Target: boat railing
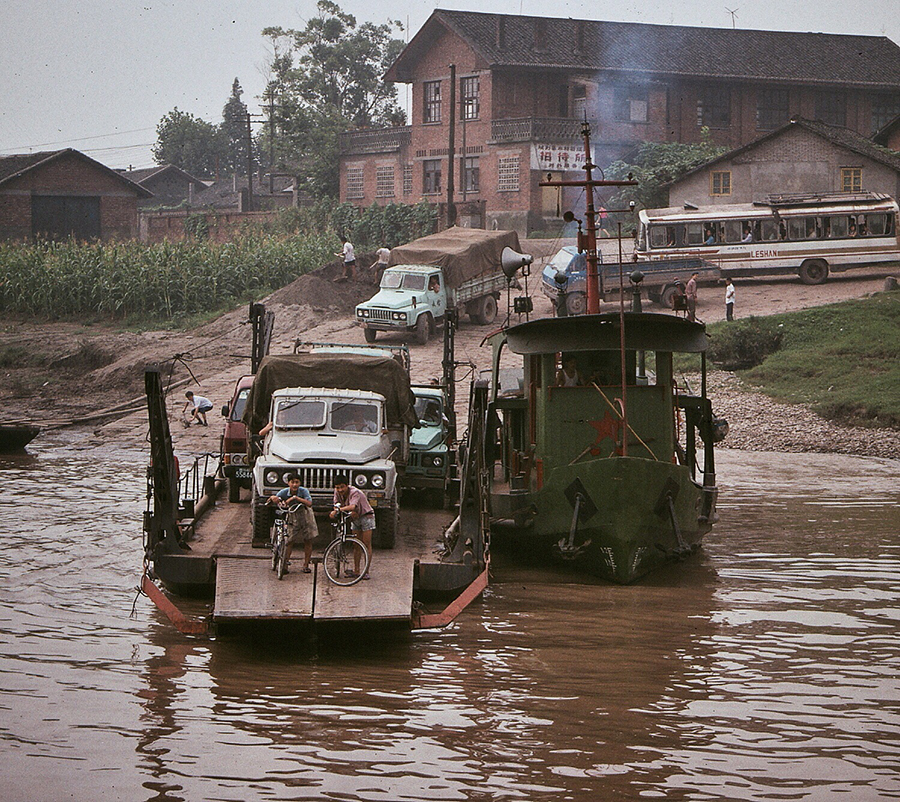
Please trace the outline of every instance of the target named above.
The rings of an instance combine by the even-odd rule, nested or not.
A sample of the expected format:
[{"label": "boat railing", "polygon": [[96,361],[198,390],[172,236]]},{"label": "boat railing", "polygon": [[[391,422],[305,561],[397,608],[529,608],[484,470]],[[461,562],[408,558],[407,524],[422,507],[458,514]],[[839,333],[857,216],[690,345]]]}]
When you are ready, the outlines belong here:
[{"label": "boat railing", "polygon": [[179,497],[182,501],[186,499],[197,502],[204,493],[207,477],[215,475],[218,468],[219,453],[206,453],[195,458],[192,464],[180,474],[178,484]]}]

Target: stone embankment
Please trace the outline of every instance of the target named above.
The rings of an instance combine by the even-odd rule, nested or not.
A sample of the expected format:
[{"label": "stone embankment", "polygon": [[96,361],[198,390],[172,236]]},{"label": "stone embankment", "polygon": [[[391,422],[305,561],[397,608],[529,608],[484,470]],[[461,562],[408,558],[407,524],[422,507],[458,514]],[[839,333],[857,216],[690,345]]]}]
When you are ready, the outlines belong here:
[{"label": "stone embankment", "polygon": [[729,420],[729,434],[720,447],[743,450],[764,451],[837,453],[852,455],[900,459],[900,431],[895,430],[845,426],[826,420],[804,405],[780,403],[746,385],[733,372],[711,371],[708,382],[708,393],[712,400],[716,415]]}]

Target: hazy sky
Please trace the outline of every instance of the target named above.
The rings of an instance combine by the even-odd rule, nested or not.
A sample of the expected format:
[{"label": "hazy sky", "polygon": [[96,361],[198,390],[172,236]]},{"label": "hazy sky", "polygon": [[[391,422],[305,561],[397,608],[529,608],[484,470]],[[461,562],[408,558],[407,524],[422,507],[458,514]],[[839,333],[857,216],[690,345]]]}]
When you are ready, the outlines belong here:
[{"label": "hazy sky", "polygon": [[[144,167],[154,164],[150,151],[159,119],[175,107],[215,123],[219,122],[234,78],[239,77],[252,112],[265,83],[268,50],[260,31],[271,24],[300,29],[315,12],[315,0],[269,0],[264,3],[230,0],[142,0],[0,0],[0,154],[73,147],[112,167]],[[736,9],[736,26],[742,28],[884,35],[900,44],[900,18],[893,0],[681,0],[626,0],[610,4],[563,1],[552,4],[553,16],[731,28],[732,18],[727,9]],[[379,0],[344,0],[338,4],[361,20],[380,22],[399,18],[414,34],[436,7],[533,15],[546,13],[549,4],[538,0]]]}]

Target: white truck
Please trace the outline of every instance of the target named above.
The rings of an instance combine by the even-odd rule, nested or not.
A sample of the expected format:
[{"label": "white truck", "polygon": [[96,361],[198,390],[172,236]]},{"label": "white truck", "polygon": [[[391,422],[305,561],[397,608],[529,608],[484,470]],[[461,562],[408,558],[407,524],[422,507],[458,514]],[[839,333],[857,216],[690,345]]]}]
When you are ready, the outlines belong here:
[{"label": "white truck", "polygon": [[519,241],[515,231],[491,231],[455,227],[392,249],[389,268],[383,273],[378,294],[356,307],[356,320],[363,327],[366,342],[374,343],[378,332],[413,333],[419,344],[425,344],[438,326],[443,325],[448,309],[456,308],[481,325],[492,323],[496,317],[501,293],[508,287],[508,281],[501,269],[501,253],[507,246],[519,252]]},{"label": "white truck", "polygon": [[251,389],[243,419],[251,432],[258,433],[269,421],[273,425],[264,438],[252,469],[252,517],[254,543],[268,542],[273,508],[265,503],[267,497],[287,486],[287,477],[294,472],[312,495],[314,511],[325,511],[331,509],[335,475],[346,474],[350,483],[365,493],[376,514],[375,546],[393,548],[398,516],[398,474],[403,471],[409,452],[409,430],[419,425],[407,371],[399,361],[389,356],[331,351],[268,357],[262,362]]}]

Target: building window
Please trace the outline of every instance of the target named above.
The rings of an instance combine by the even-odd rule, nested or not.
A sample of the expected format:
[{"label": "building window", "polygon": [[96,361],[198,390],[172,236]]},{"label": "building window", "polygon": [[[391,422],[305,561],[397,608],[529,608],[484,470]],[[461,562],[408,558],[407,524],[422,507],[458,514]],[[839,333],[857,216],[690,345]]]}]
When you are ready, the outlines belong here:
[{"label": "building window", "polygon": [[347,167],[346,174],[346,197],[348,200],[361,199],[365,198],[364,187],[364,169],[361,165],[354,167]]},{"label": "building window", "polygon": [[562,118],[569,118],[569,85],[564,83],[558,87],[558,116]]},{"label": "building window", "polygon": [[395,193],[394,176],[394,166],[382,166],[376,168],[376,197],[383,198],[394,197]]},{"label": "building window", "polygon": [[873,133],[879,131],[900,115],[900,95],[892,95],[878,94],[871,97],[871,127]]},{"label": "building window", "polygon": [[480,81],[478,76],[462,78],[460,83],[462,106],[462,120],[474,120],[479,118],[480,110],[480,103],[479,99],[480,91]]},{"label": "building window", "polygon": [[441,181],[441,159],[423,160],[423,194],[438,194],[442,192]]},{"label": "building window", "polygon": [[833,126],[844,127],[846,124],[846,98],[845,94],[838,92],[817,92],[815,100],[815,119],[819,121]]},{"label": "building window", "polygon": [[614,117],[617,121],[632,122],[648,122],[648,88],[636,86],[614,88]]},{"label": "building window", "polygon": [[789,121],[789,94],[787,89],[758,89],[757,94],[757,130],[771,130],[776,129]]},{"label": "building window", "polygon": [[841,182],[841,192],[860,192],[862,189],[862,182],[861,180],[862,168],[841,168],[840,172]]},{"label": "building window", "polygon": [[730,127],[730,116],[731,106],[730,89],[714,88],[710,87],[700,91],[697,104],[697,117],[698,127],[703,126],[722,129]]},{"label": "building window", "polygon": [[498,173],[497,192],[518,192],[520,188],[520,156],[501,157],[498,160]]},{"label": "building window", "polygon": [[711,173],[710,184],[710,195],[715,196],[724,196],[731,195],[731,171],[715,171]]},{"label": "building window", "polygon": [[463,185],[465,193],[478,193],[480,190],[480,178],[479,157],[467,157],[464,161],[464,178]]},{"label": "building window", "polygon": [[582,120],[586,119],[586,113],[587,91],[586,86],[582,84],[576,84],[573,89],[572,112],[573,119]]},{"label": "building window", "polygon": [[412,193],[413,175],[413,169],[412,165],[403,165],[403,195],[409,195]]},{"label": "building window", "polygon": [[423,83],[424,93],[423,123],[439,123],[441,120],[441,81],[432,81]]}]

